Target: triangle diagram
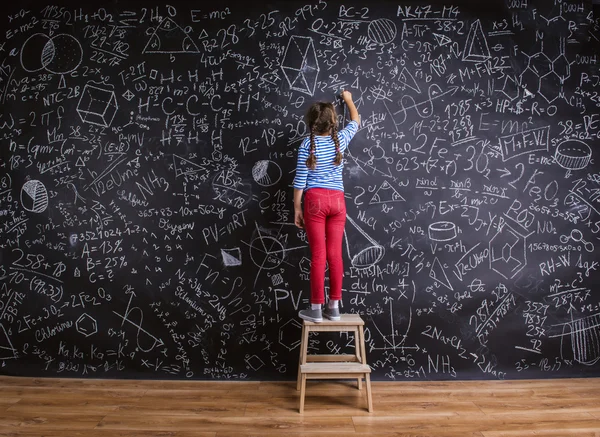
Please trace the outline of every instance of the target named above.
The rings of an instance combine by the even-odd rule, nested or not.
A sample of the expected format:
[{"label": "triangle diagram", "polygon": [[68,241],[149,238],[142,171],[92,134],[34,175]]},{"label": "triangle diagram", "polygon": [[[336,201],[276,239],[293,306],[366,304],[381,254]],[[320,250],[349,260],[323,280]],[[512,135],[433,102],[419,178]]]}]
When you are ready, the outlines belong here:
[{"label": "triangle diagram", "polygon": [[17,358],[17,354],[3,325],[0,324],[1,333],[0,340],[0,359],[13,359]]},{"label": "triangle diagram", "polygon": [[153,34],[150,38],[143,52],[144,53],[150,53],[155,52],[160,50],[160,38],[155,34]]},{"label": "triangle diagram", "polygon": [[463,52],[463,61],[478,62],[482,62],[487,60],[491,57],[486,37],[485,37],[480,20],[476,20],[471,26],[466,42],[465,48]]},{"label": "triangle diagram", "polygon": [[189,53],[198,53],[199,51],[198,47],[196,45],[193,40],[190,36],[188,36],[183,40],[182,47],[182,52]]},{"label": "triangle diagram", "polygon": [[406,86],[411,89],[418,93],[421,93],[421,90],[415,79],[410,72],[406,67],[404,67],[399,76],[399,81]]},{"label": "triangle diagram", "polygon": [[193,174],[200,172],[209,172],[206,168],[184,158],[174,154],[173,157],[175,176],[178,177]]},{"label": "triangle diagram", "polygon": [[397,190],[386,181],[384,181],[374,194],[369,203],[370,204],[379,204],[384,203],[401,202],[406,200],[399,194]]},{"label": "triangle diagram", "polygon": [[241,257],[241,253],[238,247],[234,249],[221,249],[221,253],[224,266],[237,266],[242,264]]},{"label": "triangle diagram", "polygon": [[440,284],[446,287],[453,292],[453,288],[447,276],[443,267],[437,257],[436,257],[433,262],[428,276]]},{"label": "triangle diagram", "polygon": [[452,41],[448,36],[441,34],[433,33],[434,37],[435,37],[436,41],[440,47],[442,47],[452,42]]},{"label": "triangle diagram", "polygon": [[146,54],[151,53],[199,53],[198,47],[189,35],[168,16],[160,24],[152,34],[142,52]]}]

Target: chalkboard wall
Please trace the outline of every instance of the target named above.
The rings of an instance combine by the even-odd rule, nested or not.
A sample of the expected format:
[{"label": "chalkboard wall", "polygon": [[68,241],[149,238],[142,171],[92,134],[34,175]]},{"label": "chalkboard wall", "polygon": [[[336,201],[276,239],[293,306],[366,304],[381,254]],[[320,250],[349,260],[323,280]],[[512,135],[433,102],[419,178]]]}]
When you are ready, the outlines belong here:
[{"label": "chalkboard wall", "polygon": [[[368,359],[378,380],[499,379],[600,376],[600,255],[600,163],[596,161],[600,143],[599,11],[587,2],[513,0],[436,3],[319,1],[311,2],[212,2],[149,3],[116,1],[75,3],[2,2],[0,43],[0,373],[10,375],[110,378],[273,380],[296,378],[301,326],[297,311],[308,304],[310,253],[305,233],[294,226],[292,192],[297,147],[308,132],[302,117],[311,101],[334,101],[341,127],[349,118],[338,96],[343,88],[352,92],[363,122],[345,157],[347,221],[343,245],[345,270],[342,310],[365,318]],[[331,333],[310,337],[310,353],[347,353],[354,347],[351,335]]]}]

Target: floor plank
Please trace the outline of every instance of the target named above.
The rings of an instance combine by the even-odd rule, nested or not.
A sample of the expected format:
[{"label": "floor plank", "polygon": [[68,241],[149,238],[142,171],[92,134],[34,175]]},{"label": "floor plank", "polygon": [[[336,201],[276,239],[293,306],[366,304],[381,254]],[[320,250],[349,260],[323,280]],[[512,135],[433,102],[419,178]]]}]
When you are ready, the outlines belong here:
[{"label": "floor plank", "polygon": [[566,387],[566,390],[580,397],[585,398],[597,399],[598,393],[600,391],[600,387],[596,386],[592,386],[588,387]]},{"label": "floor plank", "polygon": [[166,433],[163,431],[156,431],[150,430],[138,431],[124,430],[126,431],[114,430],[109,431],[96,429],[84,430],[80,430],[65,428],[66,429],[37,431],[27,430],[20,430],[4,431],[0,428],[0,437],[91,437],[180,437],[216,437],[217,433],[213,432],[189,431],[174,431]]},{"label": "floor plank", "polygon": [[[252,391],[244,390],[239,391],[234,388],[227,390],[218,390],[210,388],[210,389],[187,390],[169,389],[147,390],[144,394],[144,399],[154,399],[158,400],[167,399],[175,399],[189,401],[197,401],[201,400],[208,401],[219,401],[223,400],[232,401],[250,402],[255,400],[272,398],[272,394],[267,392],[261,392],[257,390]],[[289,391],[289,396],[297,396],[296,392],[294,387],[294,392]]]},{"label": "floor plank", "polygon": [[[434,433],[425,432],[425,433],[417,432],[419,433],[412,432],[408,433],[402,432],[384,432],[354,433],[346,434],[343,436],[360,437],[485,437],[482,433],[478,432],[470,433],[466,433],[446,432],[441,430]],[[310,433],[295,433],[291,434],[288,432],[272,432],[268,433],[268,437],[306,437],[327,436],[329,435],[336,436],[336,434],[322,432],[318,434]],[[264,437],[266,434],[253,432],[237,432],[233,433],[229,432],[218,432],[216,437]]]},{"label": "floor plank", "polygon": [[[218,416],[235,416],[244,415],[247,402],[243,401],[228,401],[225,403],[221,401],[207,400],[186,400],[174,399],[169,401],[169,414],[174,416],[183,415],[188,415],[207,416],[211,417]],[[165,413],[165,407],[162,400],[152,399],[145,399],[134,405],[122,406],[115,410],[120,415],[136,415],[145,416]]]},{"label": "floor plank", "polygon": [[0,377],[0,437],[143,437],[315,437],[332,434],[357,437],[600,437],[600,378],[578,379],[505,381],[373,382],[374,413],[366,411],[365,389],[357,390],[356,381],[308,381],[304,415],[298,413],[299,397],[295,382],[259,382],[100,380]]},{"label": "floor plank", "polygon": [[108,414],[98,425],[98,428],[107,429],[127,429],[139,431],[143,430],[184,431],[198,430],[220,432],[233,432],[251,429],[255,432],[264,434],[272,431],[293,433],[302,432],[334,432],[343,434],[354,433],[352,418],[341,416],[313,417],[307,415],[271,416],[263,416],[259,419],[252,417],[206,417],[199,415],[158,415],[140,416],[122,412]]},{"label": "floor plank", "polygon": [[536,412],[508,415],[488,415],[465,418],[457,415],[439,416],[428,416],[426,421],[420,416],[400,414],[392,417],[375,417],[354,416],[353,420],[357,432],[364,432],[379,431],[383,429],[406,432],[420,431],[433,432],[441,429],[457,432],[482,432],[498,430],[514,431],[523,430],[547,430],[590,429],[596,426],[600,431],[600,423],[588,413],[581,413],[547,414]]},{"label": "floor plank", "polygon": [[145,392],[140,392],[139,390],[131,391],[119,391],[107,389],[105,390],[100,389],[79,391],[75,389],[63,390],[57,390],[45,387],[36,387],[29,389],[22,387],[17,388],[13,387],[9,388],[4,388],[0,385],[2,392],[2,396],[4,396],[41,402],[56,399],[67,400],[74,402],[85,402],[91,400],[102,405],[112,405],[114,406],[125,405],[139,402],[143,397]]},{"label": "floor plank", "polygon": [[[365,396],[358,397],[339,395],[316,396],[307,394],[305,398],[305,413],[318,416],[337,415],[349,416],[366,415],[388,416],[395,415],[399,410],[405,413],[429,415],[483,415],[484,413],[472,402],[441,401],[437,402],[431,399],[427,402],[408,400],[398,400],[394,402],[378,403],[372,414],[367,411],[367,402]],[[253,402],[247,406],[245,415],[256,417],[268,415],[290,414],[298,411],[299,398],[271,398],[270,400]]]},{"label": "floor plank", "polygon": [[0,376],[0,382],[3,387],[15,386],[16,387],[39,387],[58,388],[97,389],[134,390],[161,389],[167,388],[170,389],[183,390],[188,389],[195,390],[209,388],[215,390],[226,391],[235,386],[236,390],[256,390],[263,383],[259,381],[201,381],[179,380],[166,380],[96,379],[54,378],[26,378],[18,377]]},{"label": "floor plank", "polygon": [[1,397],[0,395],[0,413],[8,409],[21,400],[21,397],[7,396],[5,397],[4,393],[3,392]]},{"label": "floor plank", "polygon": [[105,414],[86,414],[66,412],[40,413],[34,410],[29,412],[13,411],[4,411],[0,416],[0,431],[6,431],[6,428],[20,427],[25,428],[36,428],[39,433],[41,429],[50,430],[64,429],[66,426],[69,429],[77,429],[82,430],[91,429],[98,425],[105,416]]},{"label": "floor plank", "polygon": [[118,409],[118,405],[104,403],[101,401],[94,401],[91,403],[88,401],[79,401],[73,402],[61,400],[57,401],[50,400],[46,401],[39,401],[28,399],[23,400],[14,404],[5,410],[6,412],[27,414],[33,412],[39,415],[50,415],[64,413],[64,412],[75,413],[82,415],[98,415],[103,416]]},{"label": "floor plank", "polygon": [[556,412],[600,413],[600,403],[593,399],[584,399],[573,397],[558,399],[552,398],[534,402],[530,399],[525,398],[517,399],[493,401],[481,401],[475,400],[474,404],[481,409],[482,412],[488,414],[517,414],[530,413],[536,411],[545,414]]},{"label": "floor plank", "polygon": [[483,437],[599,437],[600,433],[597,429],[595,430],[591,428],[589,429],[572,429],[532,431],[519,430],[513,431],[488,431],[483,433]]}]

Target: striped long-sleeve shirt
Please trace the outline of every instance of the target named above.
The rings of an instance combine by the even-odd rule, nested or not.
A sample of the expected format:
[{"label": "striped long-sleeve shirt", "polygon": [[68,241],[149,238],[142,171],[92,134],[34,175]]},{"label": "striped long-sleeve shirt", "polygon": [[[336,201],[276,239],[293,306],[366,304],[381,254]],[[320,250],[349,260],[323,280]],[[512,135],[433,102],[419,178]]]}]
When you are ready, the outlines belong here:
[{"label": "striped long-sleeve shirt", "polygon": [[[334,163],[336,153],[335,144],[331,136],[321,136],[315,135],[315,152],[317,159],[316,170],[310,170],[306,165],[306,161],[309,156],[310,150],[310,136],[304,139],[298,149],[298,157],[295,177],[293,186],[297,189],[307,190],[311,188],[325,188],[344,191],[342,174],[343,168],[343,162],[337,166]],[[358,129],[358,123],[352,120],[344,129],[338,132],[338,136],[340,144],[340,151],[344,153]]]}]

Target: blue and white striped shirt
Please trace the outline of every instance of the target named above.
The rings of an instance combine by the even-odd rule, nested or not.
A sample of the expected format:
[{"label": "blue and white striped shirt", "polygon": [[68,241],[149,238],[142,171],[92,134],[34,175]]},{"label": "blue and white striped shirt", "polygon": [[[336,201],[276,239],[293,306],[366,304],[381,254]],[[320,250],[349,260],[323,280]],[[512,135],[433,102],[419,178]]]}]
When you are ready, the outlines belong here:
[{"label": "blue and white striped shirt", "polygon": [[[344,191],[342,174],[343,168],[343,162],[337,166],[333,163],[336,155],[335,144],[331,136],[321,136],[315,135],[315,154],[317,158],[316,170],[310,170],[306,165],[306,160],[308,159],[310,151],[310,137],[305,138],[299,147],[296,174],[293,186],[297,189],[307,190],[311,188],[324,188]],[[344,129],[338,132],[338,137],[340,144],[340,150],[343,154],[347,150],[348,145],[358,130],[358,123],[352,120]]]}]

